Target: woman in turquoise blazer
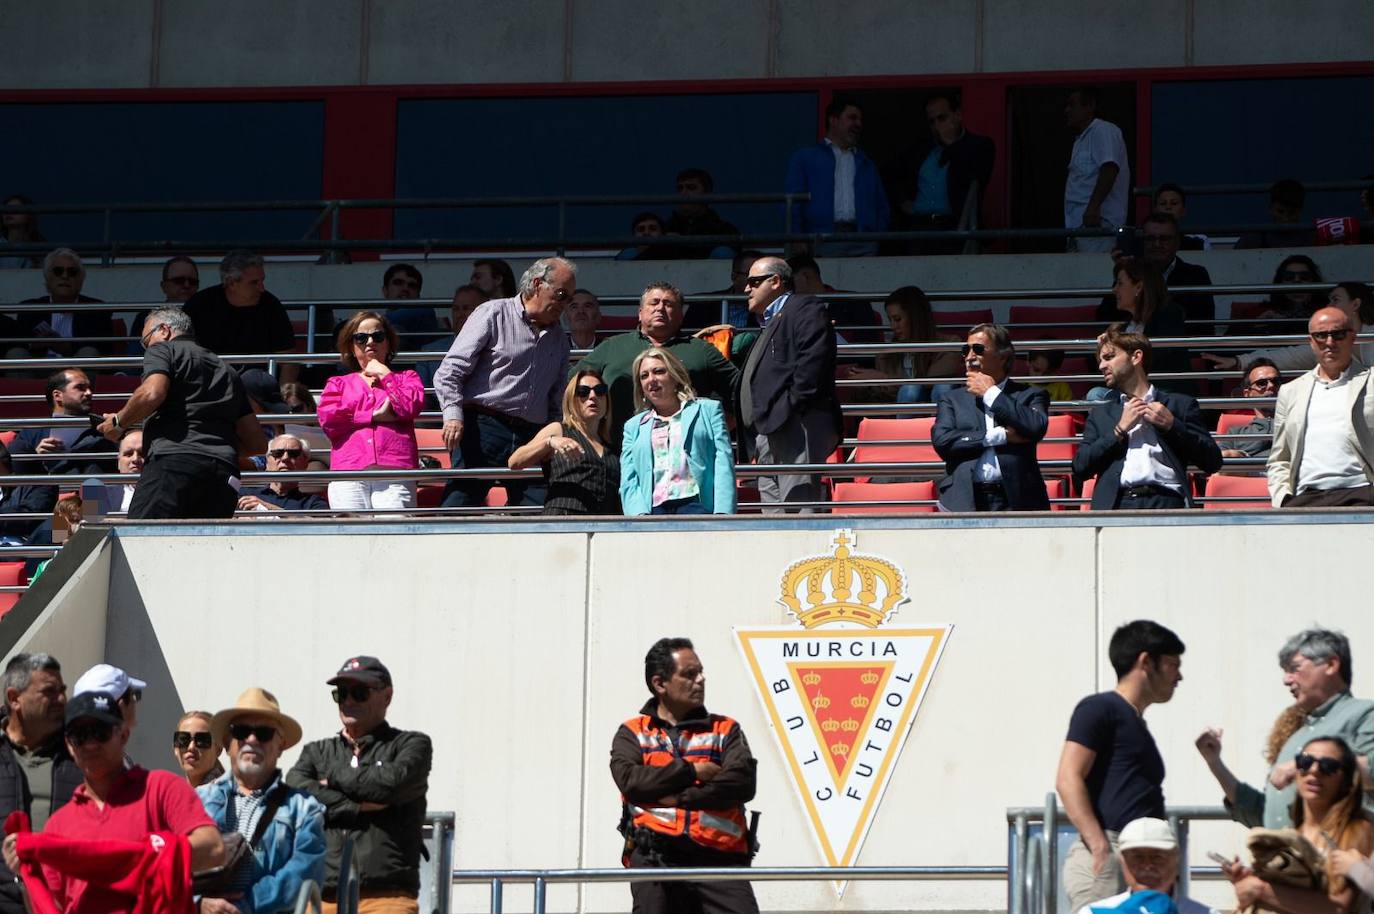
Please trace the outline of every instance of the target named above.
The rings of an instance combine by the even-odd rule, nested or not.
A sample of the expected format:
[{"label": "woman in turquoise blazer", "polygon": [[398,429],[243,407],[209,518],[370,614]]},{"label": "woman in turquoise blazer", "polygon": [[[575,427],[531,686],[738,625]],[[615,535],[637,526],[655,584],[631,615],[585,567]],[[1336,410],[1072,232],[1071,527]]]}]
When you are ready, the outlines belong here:
[{"label": "woman in turquoise blazer", "polygon": [[686,369],[677,356],[654,346],[639,355],[632,366],[637,413],[626,422],[623,433],[620,493],[624,513],[629,516],[655,514],[733,514],[736,504],[733,458],[722,407],[717,401],[696,398]]}]

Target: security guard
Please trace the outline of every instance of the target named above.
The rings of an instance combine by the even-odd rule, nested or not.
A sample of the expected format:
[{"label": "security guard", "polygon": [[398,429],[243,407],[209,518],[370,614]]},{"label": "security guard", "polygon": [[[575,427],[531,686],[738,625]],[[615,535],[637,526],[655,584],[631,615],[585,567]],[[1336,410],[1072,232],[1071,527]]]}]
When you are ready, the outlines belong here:
[{"label": "security guard", "polygon": [[[645,657],[645,680],[652,696],[637,716],[621,725],[612,742],[610,768],[624,804],[621,831],[625,838],[624,865],[631,867],[748,867],[756,847],[743,804],[755,797],[756,764],[740,726],[731,718],[708,713],[704,706],[705,682],[703,666],[688,638],[664,638],[656,642]],[[700,882],[636,882],[631,885],[634,914],[679,914],[683,912],[757,914],[758,908],[750,883],[743,880]]]}]

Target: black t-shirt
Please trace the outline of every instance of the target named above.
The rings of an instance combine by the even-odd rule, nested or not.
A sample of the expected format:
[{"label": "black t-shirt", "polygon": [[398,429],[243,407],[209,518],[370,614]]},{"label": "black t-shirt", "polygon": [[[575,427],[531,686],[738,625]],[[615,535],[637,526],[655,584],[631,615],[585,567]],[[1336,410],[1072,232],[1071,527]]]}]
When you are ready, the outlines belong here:
[{"label": "black t-shirt", "polygon": [[166,399],[146,424],[144,438],[149,460],[174,454],[188,454],[211,458],[228,465],[232,472],[237,468],[237,438],[235,427],[237,420],[252,411],[239,375],[221,362],[217,356],[186,336],[156,343],[144,353],[143,378],[159,373],[167,375],[171,383]]},{"label": "black t-shirt", "polygon": [[1128,702],[1114,691],[1092,695],[1082,700],[1073,711],[1066,739],[1092,749],[1097,755],[1085,781],[1096,817],[1104,830],[1117,831],[1132,820],[1142,817],[1165,818],[1165,809],[1162,785],[1165,774],[1164,762],[1143,719]]},{"label": "black t-shirt", "polygon": [[229,303],[222,285],[217,285],[200,291],[187,300],[182,308],[193,322],[196,341],[202,346],[217,354],[275,353],[292,350],[295,344],[294,331],[288,315],[280,300],[269,292],[264,291],[257,305],[245,307],[235,307]]}]

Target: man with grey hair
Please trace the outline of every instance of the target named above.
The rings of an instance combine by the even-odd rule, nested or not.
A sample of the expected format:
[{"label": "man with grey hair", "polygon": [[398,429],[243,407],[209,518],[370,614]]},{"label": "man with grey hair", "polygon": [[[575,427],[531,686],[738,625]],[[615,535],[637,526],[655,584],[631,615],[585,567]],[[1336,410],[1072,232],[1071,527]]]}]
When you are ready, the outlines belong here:
[{"label": "man with grey hair", "polygon": [[106,310],[82,311],[60,310],[63,305],[98,303],[102,300],[81,294],[87,272],[79,254],[70,248],[58,248],[48,253],[43,262],[43,278],[48,295],[24,300],[21,304],[50,304],[56,306],[52,311],[38,310],[18,312],[19,334],[34,339],[29,350],[34,357],[95,357],[101,355],[101,347],[93,342],[59,342],[64,339],[112,336],[111,313]]},{"label": "man with grey hair", "polygon": [[[265,486],[255,487],[244,487],[240,489],[237,507],[238,511],[261,511],[265,512],[328,509],[328,502],[318,494],[303,492],[296,481],[274,481]],[[310,447],[307,442],[292,435],[282,434],[272,439],[268,444],[266,472],[299,472],[307,469],[310,461]]]},{"label": "man with grey hair", "polygon": [[[749,310],[764,328],[748,355],[738,386],[741,423],[752,430],[758,464],[822,464],[840,443],[841,415],[835,387],[836,334],[825,302],[815,297],[794,294],[791,269],[781,257],[764,257],[754,261],[745,284]],[[819,502],[825,497],[818,473],[759,476],[759,490],[765,513],[780,513],[787,502]],[[813,513],[815,508],[801,508],[801,513]]]},{"label": "man with grey hair", "polygon": [[[265,266],[261,256],[251,251],[229,251],[220,264],[221,284],[201,290],[186,301],[183,307],[192,322],[196,341],[203,347],[218,355],[275,353],[286,354],[295,353],[295,338],[293,326],[281,301],[265,289]],[[298,365],[282,363],[278,381],[285,383],[296,380]]]},{"label": "man with grey hair", "polygon": [[129,519],[230,518],[237,504],[237,486],[229,481],[237,477],[240,461],[251,466],[251,457],[264,451],[267,441],[249,402],[240,377],[190,336],[191,320],[181,309],[169,308],[152,311],[142,328],[141,341],[145,348],[142,382],[119,412],[107,414],[98,431],[116,442],[124,429],[144,422],[146,461],[129,507]]},{"label": "man with grey hair", "polygon": [[1294,700],[1296,710],[1303,715],[1303,722],[1290,736],[1279,751],[1262,791],[1238,780],[1221,759],[1221,729],[1208,728],[1197,738],[1196,745],[1224,793],[1226,806],[1236,820],[1250,827],[1293,828],[1290,812],[1296,788],[1297,769],[1294,759],[1304,744],[1320,737],[1341,737],[1354,751],[1366,788],[1364,808],[1374,813],[1374,796],[1368,791],[1374,751],[1374,701],[1354,698],[1351,693],[1352,667],[1350,644],[1344,633],[1315,627],[1295,634],[1283,645],[1278,654],[1283,684]]},{"label": "man with grey hair", "polygon": [[[559,418],[570,343],[559,321],[564,307],[576,291],[577,266],[562,257],[537,259],[522,276],[515,297],[487,300],[465,321],[434,376],[434,387],[443,411],[443,441],[453,454],[454,465],[467,468],[504,467],[513,451],[529,442],[548,421]],[[482,506],[493,483],[489,480],[451,480],[444,493],[444,507]],[[542,505],[545,486],[507,480],[508,504]]]}]

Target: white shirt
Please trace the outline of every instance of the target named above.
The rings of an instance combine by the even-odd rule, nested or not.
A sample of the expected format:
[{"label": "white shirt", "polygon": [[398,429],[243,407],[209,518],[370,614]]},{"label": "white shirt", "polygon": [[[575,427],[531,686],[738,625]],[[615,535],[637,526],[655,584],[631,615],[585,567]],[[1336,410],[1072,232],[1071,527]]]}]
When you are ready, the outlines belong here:
[{"label": "white shirt", "polygon": [[836,157],[834,177],[834,195],[833,200],[834,222],[857,222],[855,197],[856,159],[854,149],[842,150],[827,138],[825,142],[830,146]]},{"label": "white shirt", "polygon": [[[1181,898],[1175,896],[1175,903],[1180,914],[1219,914],[1216,910],[1210,908],[1203,904],[1185,896]],[[1130,896],[1133,892],[1127,891],[1089,904],[1080,909],[1078,914],[1093,914],[1092,908],[1116,908]]]},{"label": "white shirt", "polygon": [[120,487],[119,499],[119,503],[115,510],[122,512],[127,513],[130,504],[135,490],[135,485],[124,485]]},{"label": "white shirt", "polygon": [[1126,148],[1121,130],[1115,124],[1095,118],[1075,139],[1068,168],[1064,198],[1065,228],[1075,228],[1083,226],[1083,215],[1092,196],[1099,172],[1104,164],[1115,163],[1120,168],[1114,183],[1102,202],[1100,212],[1103,223],[1110,226],[1125,225],[1129,200],[1130,174]]},{"label": "white shirt", "polygon": [[986,410],[984,414],[985,422],[985,447],[975,472],[975,480],[980,483],[993,483],[1002,481],[1002,475],[995,448],[1006,443],[1007,439],[1006,429],[996,425],[991,409],[994,402],[1002,392],[1005,380],[986,391],[982,398]]},{"label": "white shirt", "polygon": [[1368,485],[1362,462],[1351,441],[1351,415],[1348,400],[1350,374],[1358,369],[1352,362],[1336,381],[1327,382],[1313,369],[1314,382],[1307,410],[1302,455],[1298,469],[1297,494],[1310,490],[1334,490]]},{"label": "white shirt", "polygon": [[71,338],[74,334],[74,313],[70,312],[54,312],[51,316],[51,326],[55,333],[64,338]]},{"label": "white shirt", "polygon": [[[1182,481],[1178,472],[1163,461],[1163,451],[1155,427],[1142,419],[1128,431],[1128,448],[1119,482],[1122,488],[1147,485],[1161,486],[1183,495]],[[1156,389],[1151,385],[1141,400],[1148,404],[1156,401]],[[1128,395],[1120,394],[1123,406],[1130,399]]]}]

